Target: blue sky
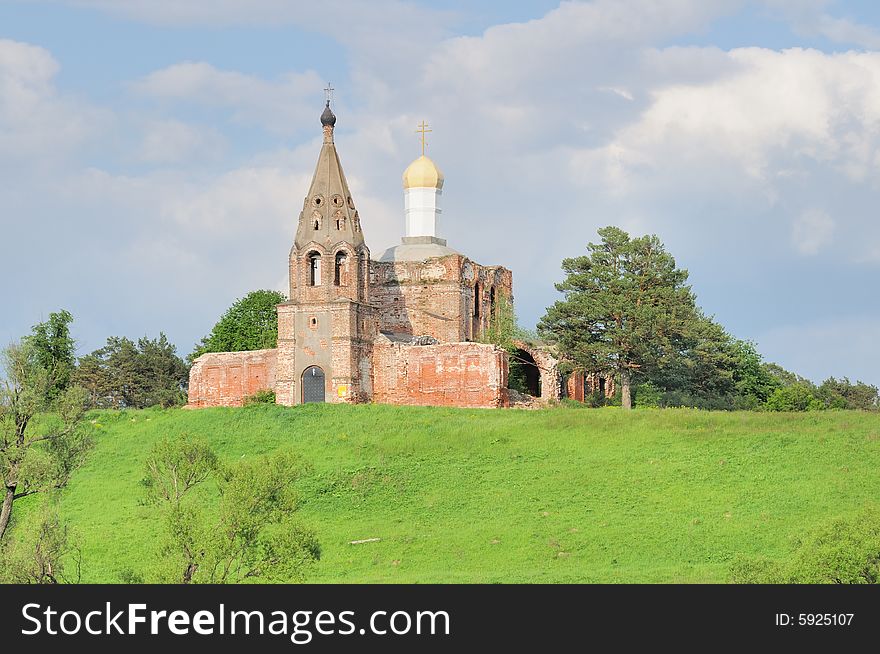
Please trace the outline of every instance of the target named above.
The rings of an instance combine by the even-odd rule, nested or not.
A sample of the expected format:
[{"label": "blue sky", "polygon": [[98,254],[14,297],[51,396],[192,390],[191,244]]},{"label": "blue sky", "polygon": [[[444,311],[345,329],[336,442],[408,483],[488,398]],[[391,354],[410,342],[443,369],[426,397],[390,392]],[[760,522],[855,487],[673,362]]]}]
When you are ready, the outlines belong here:
[{"label": "blue sky", "polygon": [[602,225],[616,224],[634,233],[657,233],[689,273],[700,304],[737,336],[755,341],[766,358],[819,381],[832,374],[880,383],[880,307],[874,299],[880,265],[880,223],[877,218],[880,151],[880,9],[876,3],[811,0],[595,0],[591,2],[466,2],[222,0],[134,0],[0,1],[0,226],[7,281],[0,321],[0,341],[9,342],[62,306],[72,311],[81,353],[96,349],[109,335],[154,336],[162,329],[185,355],[234,299],[255,288],[284,288],[286,258],[319,147],[323,87],[329,79],[336,91],[337,143],[373,255],[398,242],[403,226],[401,172],[419,152],[415,126],[423,118],[433,126],[428,151],[445,173],[443,231],[451,246],[485,264],[503,264],[513,269],[517,312],[524,326],[532,326],[556,297],[561,258],[580,254]]}]

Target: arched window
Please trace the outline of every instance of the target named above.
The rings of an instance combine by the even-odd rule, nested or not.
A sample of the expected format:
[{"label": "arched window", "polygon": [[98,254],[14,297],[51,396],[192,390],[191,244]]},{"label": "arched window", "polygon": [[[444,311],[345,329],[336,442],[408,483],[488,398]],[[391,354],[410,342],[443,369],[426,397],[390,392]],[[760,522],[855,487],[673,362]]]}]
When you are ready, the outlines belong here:
[{"label": "arched window", "polygon": [[490,313],[490,319],[496,318],[496,299],[495,286],[491,286],[489,291]]},{"label": "arched window", "polygon": [[480,286],[478,281],[474,287],[474,318],[477,319],[480,317]]},{"label": "arched window", "polygon": [[308,256],[308,282],[310,286],[321,286],[321,255],[317,252],[311,252]]},{"label": "arched window", "polygon": [[341,251],[335,255],[334,276],[334,284],[337,286],[343,286],[347,285],[347,254]]}]

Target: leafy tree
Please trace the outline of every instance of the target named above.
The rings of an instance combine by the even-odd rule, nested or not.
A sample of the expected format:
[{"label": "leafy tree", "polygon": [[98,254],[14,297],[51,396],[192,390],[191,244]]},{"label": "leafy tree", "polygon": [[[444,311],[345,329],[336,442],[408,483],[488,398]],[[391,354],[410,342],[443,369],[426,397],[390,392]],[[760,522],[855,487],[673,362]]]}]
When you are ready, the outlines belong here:
[{"label": "leafy tree", "polygon": [[767,400],[765,405],[768,410],[775,411],[801,411],[820,410],[825,408],[824,404],[816,397],[815,388],[811,383],[798,382],[793,384],[775,389]]},{"label": "leafy tree", "polygon": [[[31,584],[55,584],[61,582],[78,582],[80,565],[79,552],[70,535],[68,526],[63,522],[56,508],[50,504],[46,504],[36,516],[32,516],[24,525],[16,526],[15,539],[6,539],[0,546],[0,583]],[[65,559],[72,555],[73,570],[69,577],[66,573]]]},{"label": "leafy tree", "polygon": [[674,358],[661,370],[653,374],[651,378],[654,383],[665,391],[660,400],[660,406],[690,406],[707,409],[754,409],[762,406],[772,392],[780,383],[766,369],[753,343],[734,338],[710,318],[702,316],[694,324],[690,335],[684,340],[685,346],[679,358]]},{"label": "leafy tree", "polygon": [[661,393],[657,401],[660,406],[676,405],[679,401],[689,406],[701,406],[706,399],[727,398],[734,392],[735,382],[734,378],[736,364],[733,349],[733,340],[720,325],[697,311],[686,333],[681,334],[677,340],[678,352],[670,356],[663,366],[647,370],[644,376],[650,384]]},{"label": "leafy tree", "polygon": [[746,408],[753,409],[765,402],[780,385],[779,381],[770,371],[752,342],[735,339],[732,343],[734,362],[733,376],[736,394],[740,401],[736,408]]},{"label": "leafy tree", "polygon": [[[53,401],[51,397],[53,373],[41,364],[39,351],[28,338],[21,343],[8,346],[2,353],[6,379],[0,394],[0,479],[3,491],[3,502],[0,511],[0,542],[3,538],[11,518],[15,501],[29,495],[46,492],[65,486],[72,472],[82,461],[92,442],[82,423],[86,397],[85,392],[79,386],[70,386]],[[52,407],[54,413],[41,416],[35,421],[36,416]]]},{"label": "leafy tree", "polygon": [[588,255],[564,260],[562,264],[567,279],[555,286],[565,297],[549,308],[539,324],[539,330],[557,345],[563,357],[580,369],[610,371],[620,379],[623,408],[632,408],[631,384],[634,376],[648,376],[679,356],[699,319],[694,297],[687,283],[688,271],[677,268],[674,260],[656,236],[631,237],[618,227],[606,227],[598,231],[601,243],[588,245]]},{"label": "leafy tree", "polygon": [[813,384],[808,379],[797,374],[789,371],[774,363],[765,363],[763,365],[767,373],[776,380],[778,386],[788,386],[799,383]]},{"label": "leafy tree", "polygon": [[136,343],[125,337],[109,337],[106,346],[81,358],[75,374],[75,381],[88,391],[90,406],[100,408],[143,408],[156,405],[167,407],[185,403],[185,389],[188,383],[189,368],[183,360],[177,356],[175,346],[168,341],[163,332],[157,339],[140,338]]},{"label": "leafy tree", "polygon": [[277,335],[278,327],[276,306],[287,299],[285,295],[277,291],[265,290],[257,290],[236,301],[219,320],[208,335],[204,337],[188,358],[190,363],[203,354],[210,352],[221,352],[244,351],[273,348],[277,346]]},{"label": "leafy tree", "polygon": [[878,387],[859,381],[852,383],[845,377],[839,380],[831,377],[821,384],[816,390],[816,395],[824,404],[828,408],[837,409],[878,410]]},{"label": "leafy tree", "polygon": [[33,347],[37,363],[48,372],[49,377],[47,392],[50,400],[54,400],[69,386],[75,366],[75,340],[71,337],[69,326],[73,319],[72,315],[65,310],[55,313],[50,313],[47,321],[39,323],[32,328],[32,334],[26,338]]},{"label": "leafy tree", "polygon": [[[223,466],[205,441],[184,436],[174,440],[165,439],[156,445],[147,461],[145,482],[149,498],[164,508],[168,533],[167,553],[175,563],[175,580],[185,583],[229,583],[251,578],[288,581],[301,575],[305,564],[319,557],[319,548],[313,533],[293,520],[297,506],[292,484],[303,474],[303,466],[287,452]],[[216,510],[206,510],[192,500],[192,490],[213,476],[216,481],[219,498]]]}]

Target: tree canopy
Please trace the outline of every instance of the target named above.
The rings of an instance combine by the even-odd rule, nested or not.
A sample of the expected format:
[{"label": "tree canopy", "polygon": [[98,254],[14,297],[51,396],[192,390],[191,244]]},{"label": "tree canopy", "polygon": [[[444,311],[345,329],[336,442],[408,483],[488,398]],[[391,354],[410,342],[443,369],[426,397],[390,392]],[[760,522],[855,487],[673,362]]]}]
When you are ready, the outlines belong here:
[{"label": "tree canopy", "polygon": [[[3,501],[0,511],[0,541],[2,541],[12,515],[14,503],[21,498],[38,493],[44,493],[65,486],[72,472],[82,461],[92,442],[81,421],[85,407],[85,392],[79,387],[71,385],[52,400],[53,381],[57,378],[43,365],[39,349],[28,339],[23,339],[21,343],[8,346],[3,353],[5,381],[0,393],[0,479],[2,483]],[[33,419],[40,413],[45,413],[39,420]],[[53,413],[45,414],[50,408]]]},{"label": "tree canopy", "polygon": [[48,374],[47,394],[50,401],[56,400],[69,385],[75,368],[75,354],[76,344],[70,333],[70,324],[73,318],[71,313],[62,309],[61,311],[50,313],[47,321],[39,323],[32,328],[32,333],[24,338],[30,343],[36,362]]},{"label": "tree canopy", "polygon": [[99,408],[144,408],[156,405],[168,407],[185,403],[185,391],[188,381],[189,367],[176,353],[176,347],[170,343],[163,332],[156,339],[142,338],[136,342],[124,337],[109,337],[105,346],[81,358],[74,376],[74,380],[88,392],[89,406]]},{"label": "tree canopy", "polygon": [[[306,469],[296,457],[287,451],[226,464],[222,463],[205,440],[184,434],[176,438],[167,438],[155,444],[147,460],[144,483],[150,503],[163,512],[167,528],[167,539],[161,576],[167,580],[185,583],[238,583],[250,577],[268,581],[300,577],[307,564],[319,558],[320,549],[314,533],[296,521],[297,499],[293,486]],[[206,511],[190,499],[194,488],[213,478],[212,490],[217,498],[214,510]]]},{"label": "tree canopy", "polygon": [[265,290],[257,290],[236,301],[222,316],[208,335],[204,337],[188,357],[191,362],[203,354],[210,352],[224,352],[243,351],[273,348],[277,346],[277,338],[278,326],[276,306],[287,299],[285,295],[277,291]]},{"label": "tree canopy", "polygon": [[600,243],[589,243],[587,255],[563,260],[562,266],[567,278],[555,286],[565,297],[550,306],[538,325],[540,332],[559,348],[564,361],[574,368],[614,373],[620,380],[623,407],[631,408],[631,385],[633,377],[642,377],[671,363],[682,351],[685,339],[701,324],[694,297],[687,283],[688,272],[677,267],[675,261],[656,236],[631,237],[618,227],[606,227],[599,230]]}]

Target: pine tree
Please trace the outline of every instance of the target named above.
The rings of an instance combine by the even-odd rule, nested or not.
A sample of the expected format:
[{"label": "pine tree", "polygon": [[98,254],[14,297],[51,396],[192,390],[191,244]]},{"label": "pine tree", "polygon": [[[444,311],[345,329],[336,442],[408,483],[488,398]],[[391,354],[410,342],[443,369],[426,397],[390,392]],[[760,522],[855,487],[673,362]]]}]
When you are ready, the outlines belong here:
[{"label": "pine tree", "polygon": [[555,286],[565,297],[550,306],[538,326],[542,334],[557,346],[564,361],[575,368],[616,374],[620,382],[623,407],[631,408],[633,379],[659,369],[679,356],[700,320],[694,296],[687,283],[688,271],[677,268],[675,261],[656,236],[631,237],[618,227],[606,227],[598,231],[602,242],[588,244],[588,255],[563,260],[562,266],[567,278]]}]

